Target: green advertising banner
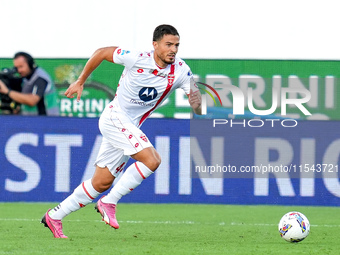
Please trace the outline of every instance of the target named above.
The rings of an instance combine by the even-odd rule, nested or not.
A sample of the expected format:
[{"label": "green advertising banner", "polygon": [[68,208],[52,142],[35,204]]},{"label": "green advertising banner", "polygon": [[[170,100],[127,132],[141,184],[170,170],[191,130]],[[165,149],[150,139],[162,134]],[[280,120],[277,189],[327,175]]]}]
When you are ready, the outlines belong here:
[{"label": "green advertising banner", "polygon": [[[339,108],[340,92],[337,78],[340,76],[340,61],[310,61],[288,60],[187,60],[194,74],[197,74],[196,80],[201,81],[215,88],[221,98],[223,104],[223,108],[232,109],[232,97],[228,90],[223,89],[223,85],[230,84],[238,87],[242,90],[244,95],[247,95],[248,88],[253,88],[253,94],[252,103],[255,109],[262,110],[270,109],[272,105],[273,87],[280,88],[307,89],[311,94],[311,99],[303,105],[313,115],[305,116],[296,106],[287,105],[287,117],[299,119],[340,120]],[[300,98],[304,96],[297,93],[289,93],[288,98]],[[274,114],[280,116],[282,108],[279,102]],[[208,106],[216,106],[208,95],[207,100]],[[245,111],[249,111],[247,99],[245,97]],[[231,111],[225,111],[226,113]]]},{"label": "green advertising banner", "polygon": [[[207,84],[214,88],[220,97],[223,104],[216,104],[211,97],[207,96],[207,106],[222,110],[218,112],[217,116],[226,118],[230,115],[233,105],[233,97],[229,90],[223,88],[223,85],[231,84],[240,88],[245,96],[245,112],[249,111],[249,103],[247,99],[248,88],[252,88],[252,106],[259,110],[266,110],[271,108],[273,99],[273,88],[295,88],[299,89],[304,88],[310,91],[311,99],[303,105],[312,115],[306,116],[297,106],[287,105],[287,117],[299,119],[305,119],[340,120],[339,108],[340,96],[337,79],[340,75],[340,61],[312,61],[290,60],[206,60],[190,59],[185,62],[190,66],[196,81]],[[50,74],[56,85],[58,91],[60,111],[62,116],[88,117],[98,117],[106,105],[113,99],[120,76],[123,70],[123,66],[105,62],[100,65],[88,79],[80,102],[67,98],[63,95],[69,84],[76,80],[86,62],[86,59],[36,59],[36,63],[43,68]],[[190,108],[183,90],[176,90],[152,116],[156,117],[177,118],[190,118]],[[0,68],[13,67],[12,59],[0,59]],[[279,102],[273,114],[280,116],[281,112],[280,97]],[[304,96],[298,93],[289,93],[288,98],[300,98]],[[202,94],[207,93],[202,88]]]}]

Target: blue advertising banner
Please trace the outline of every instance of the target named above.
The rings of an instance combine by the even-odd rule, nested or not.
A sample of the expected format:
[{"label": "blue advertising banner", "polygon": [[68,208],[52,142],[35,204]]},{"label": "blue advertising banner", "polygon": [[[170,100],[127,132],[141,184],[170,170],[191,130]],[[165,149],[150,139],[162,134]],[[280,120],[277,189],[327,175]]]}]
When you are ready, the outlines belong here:
[{"label": "blue advertising banner", "polygon": [[[299,121],[295,127],[284,127],[295,123],[275,121],[274,125],[268,121],[260,128],[260,123],[238,120],[239,124],[230,125],[230,120],[206,120],[150,119],[141,127],[162,157],[162,163],[158,170],[130,194],[122,198],[121,202],[160,203],[205,203],[238,204],[327,205],[335,206],[340,205],[339,157],[340,153],[340,122],[332,121]],[[2,115],[0,119],[0,191],[0,201],[59,202],[65,198],[83,181],[91,177],[94,170],[93,166],[102,138],[99,131],[97,118],[34,117],[11,116]],[[227,173],[228,169],[247,172],[247,174],[233,177]],[[193,131],[193,127],[199,127],[198,131]],[[224,172],[218,175],[217,171]]]}]

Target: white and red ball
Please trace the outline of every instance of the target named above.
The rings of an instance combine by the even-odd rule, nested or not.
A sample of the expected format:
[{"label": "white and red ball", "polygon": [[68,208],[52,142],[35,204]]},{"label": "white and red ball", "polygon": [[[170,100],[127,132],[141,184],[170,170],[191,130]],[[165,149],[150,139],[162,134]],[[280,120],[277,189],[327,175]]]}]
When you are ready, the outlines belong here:
[{"label": "white and red ball", "polygon": [[278,226],[279,232],[282,238],[289,242],[299,242],[305,239],[308,235],[310,231],[310,225],[309,221],[305,215],[299,212],[289,212],[284,215],[281,219]]}]

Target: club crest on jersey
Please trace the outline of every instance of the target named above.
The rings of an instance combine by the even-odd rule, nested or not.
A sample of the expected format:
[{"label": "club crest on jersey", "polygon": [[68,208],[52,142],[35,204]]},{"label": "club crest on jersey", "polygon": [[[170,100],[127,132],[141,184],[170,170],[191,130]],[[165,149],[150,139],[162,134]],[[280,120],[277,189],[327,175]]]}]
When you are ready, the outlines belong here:
[{"label": "club crest on jersey", "polygon": [[173,74],[169,74],[168,77],[168,85],[171,86],[173,85],[175,76]]},{"label": "club crest on jersey", "polygon": [[142,101],[146,102],[152,100],[156,98],[158,94],[157,90],[153,87],[146,87],[142,88],[139,92],[139,97]]}]

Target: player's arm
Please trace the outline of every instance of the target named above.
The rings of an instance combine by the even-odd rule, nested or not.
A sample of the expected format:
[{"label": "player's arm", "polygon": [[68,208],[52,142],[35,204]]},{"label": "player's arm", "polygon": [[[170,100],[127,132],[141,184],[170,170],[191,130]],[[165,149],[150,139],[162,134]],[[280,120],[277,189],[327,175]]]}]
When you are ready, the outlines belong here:
[{"label": "player's arm", "polygon": [[74,94],[77,94],[77,99],[79,102],[83,89],[86,80],[89,76],[101,63],[101,62],[105,60],[110,62],[114,62],[113,59],[113,54],[117,47],[103,47],[105,48],[101,48],[97,49],[87,62],[83,70],[77,80],[69,86],[70,87],[66,90],[65,95],[69,98],[74,98]]},{"label": "player's arm", "polygon": [[189,103],[193,110],[195,114],[201,115],[202,113],[201,108],[202,98],[199,90],[198,90],[194,92],[191,88],[190,93],[188,96],[189,98]]}]

